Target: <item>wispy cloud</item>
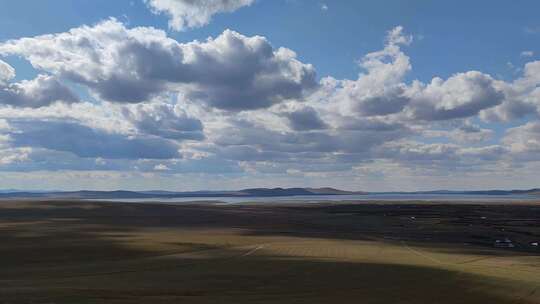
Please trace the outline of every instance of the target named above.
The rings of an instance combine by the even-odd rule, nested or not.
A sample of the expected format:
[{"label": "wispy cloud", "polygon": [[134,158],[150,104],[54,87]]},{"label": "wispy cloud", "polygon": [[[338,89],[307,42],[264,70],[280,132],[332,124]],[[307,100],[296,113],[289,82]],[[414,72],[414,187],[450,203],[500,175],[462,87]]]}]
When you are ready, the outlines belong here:
[{"label": "wispy cloud", "polygon": [[540,26],[528,26],[523,29],[525,33],[530,34],[540,34]]},{"label": "wispy cloud", "polygon": [[529,57],[533,57],[534,56],[534,52],[532,51],[522,51],[520,54],[520,56],[525,58]]}]

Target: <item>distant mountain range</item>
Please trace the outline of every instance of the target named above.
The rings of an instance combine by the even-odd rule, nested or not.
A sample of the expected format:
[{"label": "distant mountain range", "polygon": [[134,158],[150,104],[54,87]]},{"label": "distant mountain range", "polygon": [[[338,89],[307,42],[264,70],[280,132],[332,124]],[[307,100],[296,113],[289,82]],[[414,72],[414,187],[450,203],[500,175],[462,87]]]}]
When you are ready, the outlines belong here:
[{"label": "distant mountain range", "polygon": [[254,188],[235,191],[194,191],[190,192],[154,191],[126,191],[122,190],[112,191],[53,191],[49,192],[43,191],[18,191],[16,190],[0,191],[0,198],[47,198],[70,199],[120,199],[163,198],[208,197],[268,197],[291,196],[333,195],[367,194],[364,192],[345,191],[332,188]]},{"label": "distant mountain range", "polygon": [[169,198],[228,197],[267,197],[300,196],[335,195],[356,195],[379,194],[407,194],[430,195],[438,194],[455,195],[540,195],[540,188],[525,190],[491,190],[469,191],[456,191],[444,190],[430,191],[408,192],[377,192],[347,191],[326,187],[324,188],[254,188],[235,191],[198,191],[184,192],[162,191],[157,190],[153,191],[126,191],[122,190],[112,191],[22,191],[13,189],[5,190],[0,190],[0,198],[27,198],[60,199],[122,199]]}]

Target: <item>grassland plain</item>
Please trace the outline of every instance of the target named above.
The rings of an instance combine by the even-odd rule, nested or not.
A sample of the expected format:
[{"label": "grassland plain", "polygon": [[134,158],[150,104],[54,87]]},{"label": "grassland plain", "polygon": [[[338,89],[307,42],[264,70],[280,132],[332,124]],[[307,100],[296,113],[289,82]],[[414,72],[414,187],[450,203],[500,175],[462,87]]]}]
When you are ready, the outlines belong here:
[{"label": "grassland plain", "polygon": [[[154,204],[132,204],[73,201],[0,201],[0,303],[431,303],[540,303],[540,251],[529,244],[540,239],[540,204],[464,204],[403,202],[390,204],[366,203],[338,203],[293,205],[261,204],[219,205],[208,203],[174,205]],[[515,243],[515,248],[493,248],[493,240],[507,237]]]}]

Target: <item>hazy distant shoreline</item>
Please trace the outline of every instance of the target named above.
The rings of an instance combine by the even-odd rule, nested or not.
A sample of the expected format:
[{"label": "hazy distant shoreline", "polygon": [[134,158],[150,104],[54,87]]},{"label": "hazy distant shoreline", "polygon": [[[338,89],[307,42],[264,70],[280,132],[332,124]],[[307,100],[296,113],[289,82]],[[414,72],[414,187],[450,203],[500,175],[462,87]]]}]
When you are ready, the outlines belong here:
[{"label": "hazy distant shoreline", "polygon": [[446,194],[437,195],[415,194],[404,195],[404,194],[389,195],[381,194],[368,194],[364,195],[341,195],[293,196],[271,197],[188,197],[166,198],[138,198],[130,199],[126,198],[112,199],[89,199],[84,201],[118,202],[116,203],[148,203],[173,204],[200,203],[229,204],[248,204],[252,203],[261,204],[286,204],[297,205],[301,204],[348,203],[385,203],[387,204],[398,203],[449,204],[478,204],[491,203],[495,204],[508,203],[516,204],[521,203],[531,204],[532,203],[540,202],[540,197],[529,195],[468,195]]},{"label": "hazy distant shoreline", "polygon": [[8,190],[0,191],[0,199],[34,198],[43,199],[87,199],[110,200],[172,200],[179,201],[208,199],[232,202],[251,200],[260,201],[269,198],[284,200],[359,200],[363,201],[376,199],[389,200],[442,200],[533,200],[540,199],[540,189],[518,190],[490,190],[468,191],[452,191],[446,190],[411,192],[379,192],[347,191],[326,187],[324,188],[255,188],[232,191],[197,191],[183,192],[161,191],[127,191],[123,190],[111,191],[26,191]]}]

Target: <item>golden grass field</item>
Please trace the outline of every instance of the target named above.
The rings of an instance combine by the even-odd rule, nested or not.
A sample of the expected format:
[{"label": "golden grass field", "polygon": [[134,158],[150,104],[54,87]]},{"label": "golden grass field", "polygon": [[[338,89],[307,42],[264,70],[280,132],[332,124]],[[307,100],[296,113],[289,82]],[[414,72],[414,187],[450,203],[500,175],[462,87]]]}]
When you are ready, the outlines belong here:
[{"label": "golden grass field", "polygon": [[[0,303],[385,303],[540,303],[540,251],[526,246],[531,241],[540,238],[540,205],[463,205],[407,203],[395,204],[321,204],[286,206],[282,205],[229,205],[195,204],[176,205],[46,201],[6,202],[0,202]],[[513,249],[496,249],[491,246],[493,239],[504,236],[511,237],[518,246]]]}]

